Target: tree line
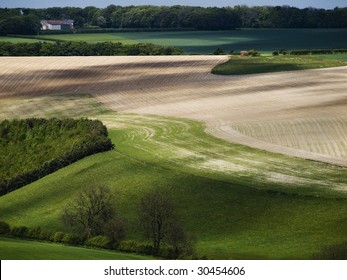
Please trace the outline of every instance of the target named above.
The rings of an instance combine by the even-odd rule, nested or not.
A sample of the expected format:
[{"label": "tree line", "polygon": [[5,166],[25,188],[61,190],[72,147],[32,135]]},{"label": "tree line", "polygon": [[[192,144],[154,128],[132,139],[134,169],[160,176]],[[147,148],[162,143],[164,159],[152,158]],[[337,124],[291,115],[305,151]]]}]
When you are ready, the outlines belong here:
[{"label": "tree line", "polygon": [[238,28],[340,28],[347,27],[347,8],[337,8],[330,10],[310,8],[301,9],[289,6],[260,6],[256,7],[240,6],[219,8],[215,7],[168,6],[124,6],[110,5],[105,8],[100,8],[89,6],[84,8],[72,7],[66,7],[62,8],[56,7],[41,9],[18,8],[14,9],[0,9],[0,35],[13,34],[37,34],[39,31],[39,21],[43,19],[73,19],[76,28],[114,28],[118,29],[131,28],[160,28],[164,29],[171,28],[194,28],[200,30],[224,30]]},{"label": "tree line", "polygon": [[26,185],[43,177],[82,158],[96,153],[113,149],[114,146],[108,136],[107,128],[99,120],[78,119],[80,120],[68,119],[61,120],[55,118],[51,120],[31,118],[33,119],[15,120],[3,120],[0,124],[0,196]]},{"label": "tree line", "polygon": [[[60,231],[56,232],[37,227],[33,228],[29,228],[24,226],[16,226],[11,228],[6,222],[0,221],[0,235],[11,236],[22,238],[27,238],[37,240],[43,240],[71,245],[81,245],[135,253],[139,253],[158,256],[171,259],[186,258],[200,258],[195,253],[193,240],[186,232],[179,217],[173,200],[169,193],[160,189],[153,189],[143,194],[138,203],[137,218],[133,226],[142,236],[142,241],[126,240],[127,232],[127,221],[120,216],[117,208],[114,195],[108,187],[102,185],[87,187],[78,193],[64,208],[60,217],[64,227],[69,229],[69,233]],[[134,204],[136,208],[136,200]]]},{"label": "tree line", "polygon": [[183,52],[180,48],[168,46],[161,46],[149,43],[141,43],[130,45],[125,45],[121,43],[106,42],[92,43],[77,41],[57,41],[54,43],[43,42],[29,43],[22,43],[0,42],[0,56],[103,56],[126,55],[181,55]]}]

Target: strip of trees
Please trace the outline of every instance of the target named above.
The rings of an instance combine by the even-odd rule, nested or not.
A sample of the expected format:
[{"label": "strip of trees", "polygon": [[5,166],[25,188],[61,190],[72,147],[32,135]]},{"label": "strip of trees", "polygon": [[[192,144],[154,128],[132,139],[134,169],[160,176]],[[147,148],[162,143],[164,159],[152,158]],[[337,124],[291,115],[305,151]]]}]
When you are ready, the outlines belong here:
[{"label": "strip of trees", "polygon": [[61,42],[60,41],[53,43],[40,42],[34,43],[20,43],[0,42],[0,56],[104,56],[127,55],[181,55],[183,52],[180,48],[168,46],[161,46],[148,43],[142,43],[131,45],[124,45],[120,43],[102,42],[93,44],[79,41],[75,42]]},{"label": "strip of trees", "polygon": [[108,136],[107,128],[100,121],[96,120],[81,119],[77,120],[71,119],[39,119],[34,118],[22,120],[4,120],[0,124],[0,196],[24,186],[76,161],[90,155],[100,152],[111,150],[114,146]]},{"label": "strip of trees", "polygon": [[189,258],[200,258],[195,254],[193,239],[187,234],[177,213],[174,201],[168,193],[159,189],[150,190],[140,198],[138,212],[138,217],[132,227],[142,235],[143,241],[126,240],[127,228],[127,221],[120,215],[116,206],[116,201],[117,197],[112,193],[108,187],[102,185],[88,187],[81,191],[65,206],[61,216],[61,220],[66,228],[70,229],[69,233],[61,232],[54,232],[37,227],[31,228],[20,226],[11,227],[5,222],[0,221],[0,235],[39,240],[44,240],[72,245],[82,245],[134,253],[138,253],[158,256],[170,259]]},{"label": "strip of trees", "polygon": [[90,6],[84,8],[70,7],[66,7],[62,8],[56,7],[44,9],[19,9],[0,9],[0,35],[13,34],[37,34],[39,31],[39,22],[43,19],[73,19],[76,28],[144,28],[148,29],[155,28],[160,28],[164,29],[171,28],[194,28],[200,30],[218,30],[238,28],[338,28],[347,27],[347,8],[336,8],[332,10],[309,8],[301,9],[288,6],[265,6],[251,7],[245,6],[225,7],[221,8],[213,7],[205,8],[201,7],[181,6],[130,6],[126,7],[111,5],[105,8],[98,8]]}]

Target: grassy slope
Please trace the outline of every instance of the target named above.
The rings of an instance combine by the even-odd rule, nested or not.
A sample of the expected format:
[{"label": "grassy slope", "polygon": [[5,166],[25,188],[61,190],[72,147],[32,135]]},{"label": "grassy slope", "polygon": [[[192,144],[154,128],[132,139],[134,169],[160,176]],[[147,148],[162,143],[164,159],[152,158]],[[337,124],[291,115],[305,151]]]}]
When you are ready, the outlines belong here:
[{"label": "grassy slope", "polygon": [[[142,193],[151,188],[159,187],[168,189],[174,196],[180,213],[187,230],[198,239],[197,248],[199,253],[218,259],[236,258],[247,259],[292,259],[308,258],[324,246],[344,241],[347,228],[347,205],[345,200],[336,200],[335,197],[347,196],[331,190],[336,185],[346,185],[346,169],[313,162],[276,155],[225,142],[203,133],[203,125],[196,122],[154,117],[109,114],[98,116],[114,128],[110,130],[110,136],[117,145],[118,150],[91,156],[21,189],[0,198],[0,219],[15,225],[40,226],[57,230],[64,229],[60,223],[58,217],[65,204],[80,190],[89,185],[96,184],[107,184],[117,193],[118,207],[120,211],[127,219],[130,225],[135,223],[137,205]],[[288,174],[304,176],[303,180],[318,179],[306,184],[298,182],[270,182],[263,176],[268,172],[280,172],[281,169]],[[237,163],[243,171],[232,171],[211,165],[206,168],[198,168],[211,160],[215,162],[225,160],[232,167]],[[137,229],[129,226],[129,238],[140,239]],[[283,193],[269,193],[268,189],[275,189]]]},{"label": "grassy slope", "polygon": [[285,71],[300,70],[322,68],[335,67],[347,65],[347,55],[313,56],[314,55],[306,56],[294,56],[288,55],[284,56],[271,56],[249,57],[231,56],[230,60],[213,68],[212,73],[223,75],[234,75],[249,74],[273,72]]},{"label": "grassy slope", "polygon": [[43,259],[48,260],[120,260],[138,260],[151,259],[151,257],[132,254],[120,253],[98,249],[88,249],[80,247],[75,247],[57,244],[41,242],[23,240],[0,237],[0,260],[25,260],[29,259],[34,260],[39,260]]}]

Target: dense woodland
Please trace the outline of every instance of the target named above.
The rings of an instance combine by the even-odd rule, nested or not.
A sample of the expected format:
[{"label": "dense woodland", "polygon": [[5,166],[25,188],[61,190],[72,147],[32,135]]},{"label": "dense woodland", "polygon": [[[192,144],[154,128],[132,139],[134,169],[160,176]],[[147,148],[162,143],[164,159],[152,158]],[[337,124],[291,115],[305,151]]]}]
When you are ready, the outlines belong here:
[{"label": "dense woodland", "polygon": [[126,7],[111,5],[105,8],[98,8],[91,6],[83,8],[71,7],[65,7],[63,8],[55,7],[44,9],[0,9],[0,35],[13,34],[38,34],[41,19],[73,19],[75,22],[75,27],[79,29],[84,28],[114,28],[118,29],[129,28],[160,28],[164,29],[171,28],[179,29],[190,28],[194,28],[200,30],[221,30],[239,28],[338,28],[347,27],[347,8],[336,8],[332,10],[309,8],[301,9],[288,6],[278,6],[272,7],[268,6],[250,7],[244,6],[226,7],[220,8],[212,7],[208,8],[184,6],[130,6]]},{"label": "dense woodland", "polygon": [[3,120],[0,124],[0,195],[1,195],[21,187],[76,161],[84,157],[95,153],[109,150],[113,148],[113,145],[108,137],[107,129],[100,121],[84,119],[77,120],[69,119],[62,120],[56,119],[28,119],[24,120]]}]

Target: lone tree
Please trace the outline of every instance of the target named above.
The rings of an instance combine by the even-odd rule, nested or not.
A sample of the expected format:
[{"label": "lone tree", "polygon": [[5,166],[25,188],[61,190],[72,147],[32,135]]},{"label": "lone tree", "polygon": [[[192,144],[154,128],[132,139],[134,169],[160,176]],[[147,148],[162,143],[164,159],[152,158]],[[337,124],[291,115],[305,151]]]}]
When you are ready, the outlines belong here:
[{"label": "lone tree", "polygon": [[174,202],[168,193],[159,189],[154,189],[145,194],[141,199],[139,217],[140,225],[142,228],[146,237],[151,239],[153,248],[153,255],[159,255],[162,242],[169,246],[169,255],[166,257],[174,258],[178,258],[183,255],[193,255],[193,243],[192,239],[188,237],[176,213]]},{"label": "lone tree", "polygon": [[114,241],[118,241],[124,237],[125,229],[124,221],[116,215],[113,201],[113,197],[110,193],[110,190],[105,186],[99,186],[97,187],[90,187],[79,193],[76,199],[72,202],[68,204],[62,216],[63,222],[72,228],[75,232],[84,236],[88,239],[93,236],[101,235],[105,235],[109,237]]},{"label": "lone tree", "polygon": [[174,205],[173,201],[169,195],[165,192],[157,189],[158,190],[153,190],[145,194],[141,199],[139,217],[140,225],[143,229],[146,236],[152,240],[153,248],[153,254],[157,256],[160,250],[161,243],[166,236],[169,230],[171,222],[174,218]]}]

